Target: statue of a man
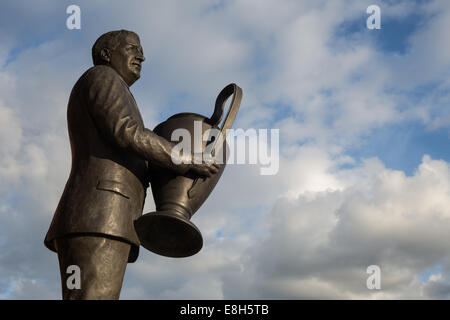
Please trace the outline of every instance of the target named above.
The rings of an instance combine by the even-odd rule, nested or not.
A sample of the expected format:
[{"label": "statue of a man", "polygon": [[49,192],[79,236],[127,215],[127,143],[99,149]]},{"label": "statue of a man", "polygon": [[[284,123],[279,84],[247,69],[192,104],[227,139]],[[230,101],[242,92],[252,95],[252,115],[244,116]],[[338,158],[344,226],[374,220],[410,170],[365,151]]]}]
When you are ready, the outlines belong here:
[{"label": "statue of a man", "polygon": [[[140,243],[132,223],[142,214],[148,184],[148,166],[159,166],[183,175],[187,173],[207,177],[217,172],[217,164],[184,163],[177,165],[172,161],[172,149],[174,144],[157,135],[145,127],[139,110],[129,88],[140,76],[142,63],[145,59],[138,35],[131,31],[121,30],[106,33],[99,37],[92,48],[93,66],[82,75],[75,85],[70,96],[67,113],[68,127],[72,153],[72,169],[44,242],[49,249],[57,252],[60,266],[63,299],[119,299],[120,292],[127,262],[134,262],[137,258]],[[78,266],[81,274],[81,289],[71,289],[67,287],[67,278],[72,275],[66,269],[72,265]]]}]

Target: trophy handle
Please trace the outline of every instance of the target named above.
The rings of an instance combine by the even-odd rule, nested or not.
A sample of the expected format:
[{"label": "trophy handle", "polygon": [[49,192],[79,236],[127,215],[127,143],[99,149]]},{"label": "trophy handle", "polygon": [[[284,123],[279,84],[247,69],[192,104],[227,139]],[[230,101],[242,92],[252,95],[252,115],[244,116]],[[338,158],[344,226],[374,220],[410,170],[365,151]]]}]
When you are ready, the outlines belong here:
[{"label": "trophy handle", "polygon": [[[222,139],[217,138],[214,140],[214,144],[211,150],[215,150],[216,147],[221,148],[221,145],[217,146],[215,145],[219,140],[223,143],[226,139],[227,130],[231,128],[236,116],[239,109],[242,97],[242,89],[234,83],[231,83],[224,88],[219,94],[216,100],[215,107],[213,114],[210,118],[205,120],[209,124],[213,127],[219,125],[224,113],[225,102],[233,95],[230,107],[228,111],[225,119],[220,130],[220,135]],[[188,197],[191,198],[195,197],[195,191],[194,187],[198,184],[199,178],[195,178],[191,187],[188,191]],[[207,179],[203,179],[204,182]]]},{"label": "trophy handle", "polygon": [[242,97],[242,89],[238,86],[233,83],[226,86],[219,94],[216,100],[215,107],[213,114],[206,122],[212,126],[218,126],[223,116],[224,111],[225,103],[232,94],[233,98],[225,120],[220,130],[226,134],[226,130],[231,128],[236,116],[237,112],[239,108]]}]

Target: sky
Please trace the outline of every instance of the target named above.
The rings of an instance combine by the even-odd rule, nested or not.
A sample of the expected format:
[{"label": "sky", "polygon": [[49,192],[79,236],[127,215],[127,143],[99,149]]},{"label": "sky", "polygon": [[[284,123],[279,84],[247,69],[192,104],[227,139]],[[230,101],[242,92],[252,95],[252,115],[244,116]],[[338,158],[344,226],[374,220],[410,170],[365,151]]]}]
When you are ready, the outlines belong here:
[{"label": "sky", "polygon": [[[414,1],[332,0],[304,1],[300,0],[84,1],[45,0],[37,2],[3,0],[0,5],[0,299],[61,299],[61,288],[57,255],[44,247],[43,241],[72,165],[65,113],[70,92],[77,79],[91,66],[91,46],[102,33],[125,28],[139,34],[146,58],[140,78],[131,88],[147,127],[151,129],[175,113],[192,112],[211,116],[218,92],[231,81],[243,88],[243,100],[233,128],[279,129],[279,171],[274,175],[260,175],[260,164],[228,165],[212,194],[192,219],[204,235],[204,248],[196,255],[181,260],[159,256],[142,248],[138,261],[128,265],[120,299],[450,299],[450,147],[450,41],[450,2],[445,0]],[[66,8],[73,3],[81,8],[81,30],[68,30]],[[381,30],[367,30],[367,6],[375,4],[381,8]],[[367,289],[368,266],[380,266],[381,289]],[[144,213],[155,210],[152,194],[148,192]]]}]

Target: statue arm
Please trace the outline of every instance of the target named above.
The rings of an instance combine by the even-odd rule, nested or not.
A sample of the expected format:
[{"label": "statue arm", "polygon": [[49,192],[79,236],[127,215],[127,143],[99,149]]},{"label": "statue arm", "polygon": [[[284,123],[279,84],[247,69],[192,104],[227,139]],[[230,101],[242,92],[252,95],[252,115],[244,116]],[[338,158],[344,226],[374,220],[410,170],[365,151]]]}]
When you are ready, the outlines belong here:
[{"label": "statue arm", "polygon": [[133,116],[131,111],[132,105],[130,94],[114,70],[108,67],[95,67],[88,76],[87,83],[87,103],[90,114],[99,130],[103,136],[116,146],[125,150],[130,151],[158,166],[170,169],[180,174],[184,174],[190,169],[190,165],[181,163],[181,159],[178,159],[178,166],[172,160],[172,150],[174,144],[159,136],[152,131],[146,128],[138,121]]}]

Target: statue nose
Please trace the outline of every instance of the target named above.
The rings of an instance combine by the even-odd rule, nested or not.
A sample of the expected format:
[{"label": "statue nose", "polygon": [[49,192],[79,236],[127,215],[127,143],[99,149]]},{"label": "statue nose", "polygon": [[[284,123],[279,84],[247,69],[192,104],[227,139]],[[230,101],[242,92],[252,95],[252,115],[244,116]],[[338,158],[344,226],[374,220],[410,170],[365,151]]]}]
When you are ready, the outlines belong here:
[{"label": "statue nose", "polygon": [[136,56],[136,59],[140,61],[141,62],[145,61],[145,57],[143,55],[140,55]]}]

